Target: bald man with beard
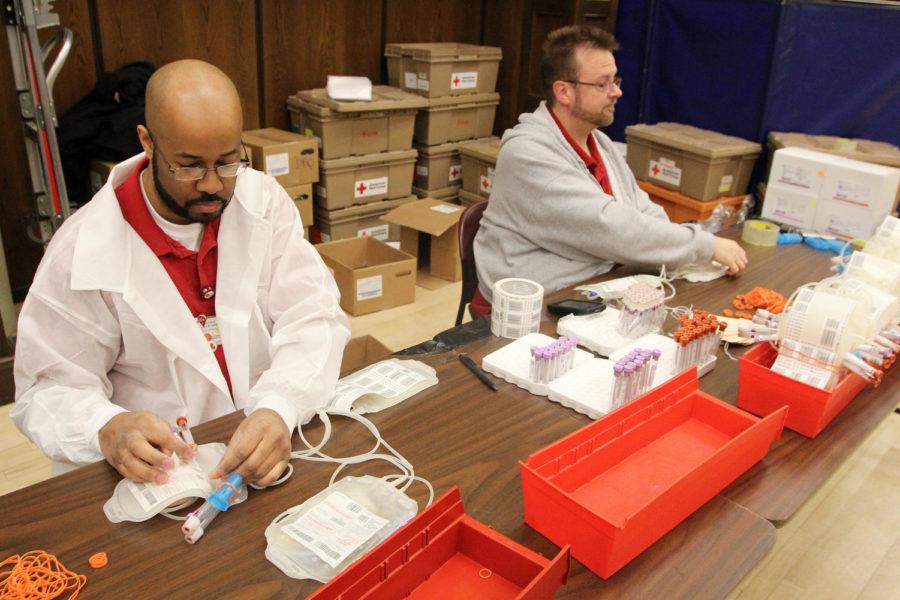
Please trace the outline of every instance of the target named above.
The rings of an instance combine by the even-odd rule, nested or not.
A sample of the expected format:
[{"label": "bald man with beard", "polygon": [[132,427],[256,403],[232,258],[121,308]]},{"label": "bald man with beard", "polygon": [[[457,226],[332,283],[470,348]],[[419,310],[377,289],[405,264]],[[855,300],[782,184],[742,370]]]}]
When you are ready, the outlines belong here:
[{"label": "bald man with beard", "polygon": [[287,193],[270,176],[248,168],[241,142],[242,114],[239,93],[221,70],[201,61],[183,59],[160,68],[147,83],[145,124],[136,128],[144,152],[116,166],[104,187],[55,234],[39,267],[20,316],[15,361],[16,404],[10,415],[18,427],[53,460],[54,474],[105,458],[122,476],[135,481],[166,483],[176,455],[188,461],[194,451],[170,429],[181,415],[193,426],[240,409],[245,413],[211,479],[236,470],[249,481],[265,485],[277,479],[287,467],[292,432],[332,398],[349,329],[332,275],[303,235],[303,224]]}]

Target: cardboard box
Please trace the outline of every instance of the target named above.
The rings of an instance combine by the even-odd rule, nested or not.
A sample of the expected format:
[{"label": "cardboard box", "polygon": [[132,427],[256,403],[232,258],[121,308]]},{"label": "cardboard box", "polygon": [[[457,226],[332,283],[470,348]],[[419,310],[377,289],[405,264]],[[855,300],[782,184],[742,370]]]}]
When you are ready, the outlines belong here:
[{"label": "cardboard box", "polygon": [[807,193],[789,188],[783,185],[770,183],[766,185],[765,198],[761,215],[765,219],[807,231],[812,230],[818,200]]},{"label": "cardboard box", "polygon": [[414,138],[417,143],[431,146],[471,139],[488,137],[492,135],[493,126],[496,110],[499,103],[499,94],[491,92],[457,97],[446,97],[430,99],[426,107],[419,110],[416,118]]},{"label": "cardboard box", "polygon": [[429,98],[491,92],[495,90],[499,65],[502,55],[502,48],[458,43],[394,43],[386,45],[384,54],[387,59],[389,84]]},{"label": "cardboard box", "polygon": [[474,194],[462,189],[459,192],[459,201],[461,205],[465,208],[474,204],[481,202],[487,201],[488,198],[479,194]]},{"label": "cardboard box", "polygon": [[429,246],[430,250],[430,275],[453,282],[461,280],[462,274],[459,253],[458,223],[463,210],[460,206],[434,199],[428,198],[404,204],[381,217],[384,221],[400,226],[400,250],[419,257],[420,235],[430,236]]},{"label": "cardboard box", "polygon": [[90,165],[89,178],[89,188],[90,192],[89,196],[96,194],[103,186],[107,180],[112,170],[117,163],[109,161],[92,160]]},{"label": "cardboard box", "polygon": [[655,125],[640,124],[626,127],[627,150],[626,159],[636,178],[677,191],[696,200],[708,200],[721,196],[735,196],[745,194],[755,162],[761,150],[761,145],[740,138],[677,123],[659,123]]},{"label": "cardboard box", "polygon": [[830,155],[800,148],[786,148],[775,153],[769,174],[768,185],[780,185],[808,195],[815,198],[819,196],[828,166],[833,163],[836,157]]},{"label": "cardboard box", "polygon": [[409,150],[412,146],[412,138],[417,108],[425,107],[426,101],[418,96],[390,86],[373,86],[371,102],[331,100],[324,88],[298,92],[287,99],[292,130],[317,138],[322,158],[328,159],[371,154],[381,152]]},{"label": "cardboard box", "polygon": [[445,201],[445,202],[458,204],[459,194],[461,187],[457,185],[455,186],[449,186],[442,188],[427,190],[429,189],[423,189],[413,186],[412,191],[419,198],[431,198]]},{"label": "cardboard box", "polygon": [[872,235],[886,215],[895,210],[900,192],[900,169],[853,160],[834,155],[793,147],[775,151],[766,190],[762,216],[780,223],[844,239],[867,238]]},{"label": "cardboard box", "polygon": [[242,132],[242,140],[248,151],[252,167],[273,176],[282,186],[287,187],[317,182],[319,177],[318,143],[314,138],[273,128],[266,128]]},{"label": "cardboard box", "polygon": [[500,138],[492,138],[488,140],[464,143],[460,144],[460,152],[463,171],[463,189],[471,193],[476,193],[488,198],[492,190],[493,175],[500,149]]},{"label": "cardboard box", "polygon": [[321,181],[315,188],[315,196],[319,206],[331,210],[388,199],[402,198],[411,195],[414,166],[417,154],[415,150],[386,152],[358,157],[325,160],[321,161]]},{"label": "cardboard box", "polygon": [[365,335],[350,339],[345,347],[342,360],[340,371],[342,375],[356,371],[364,367],[379,361],[387,357],[392,354],[391,350],[376,338],[370,335]]},{"label": "cardboard box", "polygon": [[303,185],[287,187],[285,190],[291,198],[300,213],[302,223],[304,227],[310,226],[314,223],[313,210],[312,184],[303,184]]},{"label": "cardboard box", "polygon": [[385,242],[400,240],[400,225],[391,225],[381,220],[382,216],[401,205],[415,200],[414,195],[404,198],[392,200],[387,200],[330,211],[318,206],[316,213],[316,224],[323,242],[357,237],[370,236]]},{"label": "cardboard box", "polygon": [[416,258],[372,237],[360,237],[320,244],[316,246],[323,260],[331,270],[341,293],[341,306],[349,315],[357,316],[415,302]]}]

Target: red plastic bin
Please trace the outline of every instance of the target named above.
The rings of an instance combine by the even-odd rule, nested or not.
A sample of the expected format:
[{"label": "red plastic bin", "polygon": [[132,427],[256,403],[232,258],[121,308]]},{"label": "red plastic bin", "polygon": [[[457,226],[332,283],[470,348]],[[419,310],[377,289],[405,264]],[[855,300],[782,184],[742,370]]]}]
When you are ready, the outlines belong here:
[{"label": "red plastic bin", "polygon": [[866,385],[865,380],[852,372],[847,375],[829,392],[798,381],[771,370],[771,366],[777,357],[777,349],[769,343],[759,343],[742,355],[739,365],[738,407],[757,415],[765,416],[787,405],[789,409],[785,427],[811,438],[816,437],[828,424]]},{"label": "red plastic bin", "polygon": [[766,455],[770,444],[781,435],[787,408],[761,420],[699,390],[696,368],[692,368],[621,408],[530,456],[521,466],[526,523],[558,545],[570,544],[572,555],[601,578],[608,578],[647,548]]},{"label": "red plastic bin", "polygon": [[569,549],[565,546],[551,561],[512,541],[465,514],[458,487],[454,487],[403,527],[309,597],[318,600],[390,600],[405,598],[416,600],[433,599],[536,600],[551,599],[558,588],[566,582],[569,568]]}]

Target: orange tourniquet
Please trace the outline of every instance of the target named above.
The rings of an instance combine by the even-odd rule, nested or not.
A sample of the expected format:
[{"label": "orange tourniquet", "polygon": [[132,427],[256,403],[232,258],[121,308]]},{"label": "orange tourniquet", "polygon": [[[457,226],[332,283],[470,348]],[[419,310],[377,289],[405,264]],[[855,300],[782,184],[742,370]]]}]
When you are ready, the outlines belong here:
[{"label": "orange tourniquet", "polygon": [[0,600],[49,600],[60,596],[67,591],[72,591],[69,600],[77,598],[79,592],[87,582],[87,577],[70,571],[53,555],[40,550],[34,550],[21,555],[13,555],[0,562]]}]

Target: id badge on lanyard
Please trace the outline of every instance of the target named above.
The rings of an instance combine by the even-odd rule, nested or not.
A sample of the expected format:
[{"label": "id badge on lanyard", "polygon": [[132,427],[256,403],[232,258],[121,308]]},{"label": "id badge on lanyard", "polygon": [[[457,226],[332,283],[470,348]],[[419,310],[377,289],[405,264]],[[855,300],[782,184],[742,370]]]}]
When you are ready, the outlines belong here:
[{"label": "id badge on lanyard", "polygon": [[201,314],[196,317],[196,320],[200,328],[212,351],[215,352],[222,342],[221,339],[221,335],[216,316],[209,316]]}]

